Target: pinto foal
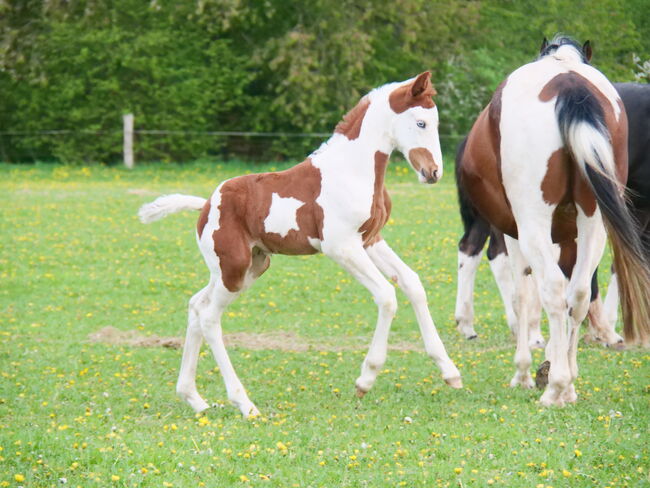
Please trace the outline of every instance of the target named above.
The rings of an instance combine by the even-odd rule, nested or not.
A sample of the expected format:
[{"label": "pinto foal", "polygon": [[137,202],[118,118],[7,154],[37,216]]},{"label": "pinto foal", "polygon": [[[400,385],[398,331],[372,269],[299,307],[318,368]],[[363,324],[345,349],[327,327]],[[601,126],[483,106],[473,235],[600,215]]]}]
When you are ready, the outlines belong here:
[{"label": "pinto foal", "polygon": [[[472,204],[487,222],[505,234],[514,280],[514,305],[517,321],[516,373],[510,384],[531,387],[528,316],[536,285],[550,324],[550,336],[546,349],[546,358],[550,363],[548,385],[540,400],[543,405],[560,405],[577,400],[573,382],[578,375],[577,358],[578,327],[588,311],[591,278],[602,255],[608,233],[612,244],[615,266],[620,277],[625,339],[646,342],[650,336],[650,274],[636,226],[625,204],[624,189],[628,168],[626,113],[617,92],[604,75],[588,64],[592,52],[588,42],[582,48],[567,37],[557,37],[549,44],[545,39],[538,60],[518,68],[499,86],[490,103],[475,122],[460,156],[459,180]],[[554,242],[560,246],[559,261]]]},{"label": "pinto foal", "polygon": [[402,261],[381,237],[380,232],[390,216],[391,202],[383,182],[390,153],[396,148],[404,155],[422,182],[434,183],[442,176],[442,159],[437,129],[439,120],[429,71],[405,82],[388,84],[370,92],[338,124],[332,137],[303,162],[285,171],[236,177],[220,184],[209,199],[179,195],[163,196],[141,208],[139,214],[145,224],[175,212],[190,209],[200,210],[196,233],[199,247],[210,271],[210,283],[190,299],[188,327],[176,392],[198,412],[209,407],[197,391],[195,381],[197,362],[203,338],[209,344],[223,376],[229,400],[246,416],[259,414],[237,376],[227,354],[222,338],[221,317],[226,307],[269,267],[271,254],[303,255],[321,252],[336,261],[372,293],[378,308],[376,330],[355,386],[360,397],[371,388],[386,359],[389,328],[398,307],[394,287],[381,273],[397,282],[412,303],[428,355],[437,363],[447,384],[455,388],[462,387],[460,373],[448,355],[437,332],[428,309],[425,291],[417,274]]}]

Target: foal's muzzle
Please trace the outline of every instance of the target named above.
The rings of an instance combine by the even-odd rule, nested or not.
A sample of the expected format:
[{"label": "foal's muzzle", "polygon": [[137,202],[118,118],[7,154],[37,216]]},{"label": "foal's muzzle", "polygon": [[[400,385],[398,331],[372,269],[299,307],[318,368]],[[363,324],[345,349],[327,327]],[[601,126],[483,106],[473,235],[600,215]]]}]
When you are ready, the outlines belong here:
[{"label": "foal's muzzle", "polygon": [[421,147],[409,150],[408,158],[412,166],[421,177],[421,181],[429,184],[436,183],[440,178],[442,172],[436,163],[431,153],[428,149]]},{"label": "foal's muzzle", "polygon": [[425,180],[427,184],[431,184],[436,183],[439,179],[439,172],[437,168],[432,169],[427,172],[423,167],[420,171],[420,173]]}]

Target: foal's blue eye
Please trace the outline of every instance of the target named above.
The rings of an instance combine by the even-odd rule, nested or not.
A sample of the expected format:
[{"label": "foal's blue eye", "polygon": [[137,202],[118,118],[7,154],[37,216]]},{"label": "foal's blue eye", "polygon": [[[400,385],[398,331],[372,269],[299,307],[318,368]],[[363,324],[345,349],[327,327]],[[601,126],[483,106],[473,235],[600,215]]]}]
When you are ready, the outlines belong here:
[{"label": "foal's blue eye", "polygon": [[417,126],[420,128],[424,129],[426,127],[426,123],[424,121],[420,120],[418,121],[417,122]]}]

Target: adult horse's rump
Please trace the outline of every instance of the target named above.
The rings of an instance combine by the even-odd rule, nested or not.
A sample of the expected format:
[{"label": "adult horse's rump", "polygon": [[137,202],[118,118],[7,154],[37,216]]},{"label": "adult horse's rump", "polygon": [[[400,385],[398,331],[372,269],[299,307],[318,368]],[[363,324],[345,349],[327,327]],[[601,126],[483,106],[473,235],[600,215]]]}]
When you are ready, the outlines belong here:
[{"label": "adult horse's rump", "polygon": [[[587,313],[592,275],[602,255],[606,239],[605,226],[612,242],[616,266],[625,276],[621,278],[626,337],[631,340],[646,341],[650,331],[646,320],[650,306],[647,290],[650,285],[650,277],[635,224],[625,205],[623,191],[627,173],[627,125],[624,108],[614,88],[602,74],[588,64],[592,49],[587,42],[583,48],[567,38],[558,36],[549,45],[545,40],[539,59],[515,71],[499,86],[490,103],[475,122],[460,158],[459,180],[472,204],[486,221],[505,234],[515,281],[517,328],[516,372],[511,385],[533,386],[529,371],[531,359],[528,343],[528,308],[536,283],[542,304],[548,315],[551,331],[546,355],[551,364],[548,386],[540,401],[546,405],[560,405],[577,400],[573,383],[577,375],[577,328]],[[560,244],[559,261],[553,243]]]}]

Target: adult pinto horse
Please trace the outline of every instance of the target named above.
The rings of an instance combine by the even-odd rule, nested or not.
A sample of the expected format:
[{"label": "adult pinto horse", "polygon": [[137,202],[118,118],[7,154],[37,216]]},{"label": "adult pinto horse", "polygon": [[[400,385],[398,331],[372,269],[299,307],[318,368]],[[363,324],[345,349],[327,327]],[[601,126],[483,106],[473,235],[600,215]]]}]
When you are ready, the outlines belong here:
[{"label": "adult pinto horse", "polygon": [[[469,340],[478,336],[474,328],[473,297],[474,281],[485,243],[490,239],[487,256],[504,303],[508,325],[515,333],[516,319],[512,303],[513,288],[503,234],[489,225],[472,206],[462,186],[458,185],[459,206],[464,229],[464,233],[459,243],[458,260],[459,264],[456,309],[456,319],[459,330]],[[626,109],[628,124],[628,173],[627,186],[629,190],[627,202],[628,208],[639,224],[646,258],[650,263],[650,85],[635,83],[613,83]],[[585,338],[590,341],[601,343],[609,347],[623,347],[623,338],[615,332],[617,319],[619,300],[615,273],[612,274],[604,305],[600,297],[596,270],[592,278],[591,301],[588,314],[589,330]],[[541,347],[545,342],[539,331],[540,305],[529,312],[530,347]],[[457,161],[456,168],[457,181],[461,162]],[[459,155],[463,150],[466,140],[459,147]]]},{"label": "adult pinto horse", "polygon": [[[649,311],[650,271],[644,257],[636,226],[625,205],[624,184],[627,177],[627,124],[625,111],[615,89],[601,73],[589,65],[592,50],[588,42],[582,47],[567,37],[556,37],[549,44],[545,39],[538,59],[517,69],[498,88],[489,104],[476,120],[460,157],[459,179],[471,203],[486,221],[504,234],[514,279],[515,312],[517,320],[516,372],[510,384],[532,387],[533,383],[529,370],[532,361],[528,341],[528,312],[535,284],[550,323],[550,336],[546,349],[546,358],[550,363],[548,385],[540,400],[542,404],[560,406],[578,399],[573,383],[578,374],[577,359],[578,328],[588,311],[591,277],[602,255],[608,233],[612,244],[622,297],[626,338],[645,342],[650,334]],[[553,243],[560,245],[559,260]]]},{"label": "adult pinto horse", "polygon": [[395,289],[382,273],[397,282],[412,303],[428,355],[435,360],[446,382],[457,389],[462,386],[460,373],[448,355],[434,325],[427,304],[426,293],[417,274],[404,263],[381,237],[380,232],[389,217],[391,204],[384,182],[389,156],[395,148],[402,152],[422,182],[434,183],[442,176],[442,159],[438,134],[438,114],[429,72],[425,72],[413,79],[385,85],[370,92],[338,124],[332,137],[303,162],[285,171],[235,177],[220,184],[209,199],[180,195],[164,196],[142,207],[139,214],[142,221],[148,223],[180,210],[200,210],[197,227],[197,241],[210,272],[210,283],[190,300],[188,327],[176,392],[198,412],[209,407],[197,391],[195,381],[197,362],[202,339],[208,341],[223,376],[229,400],[246,416],[257,415],[259,411],[249,398],[230,361],[222,339],[221,316],[228,305],[269,267],[271,254],[303,255],[321,252],[336,261],[371,292],[378,307],[376,330],[355,385],[360,397],[371,388],[386,359],[389,329],[397,308]]}]

